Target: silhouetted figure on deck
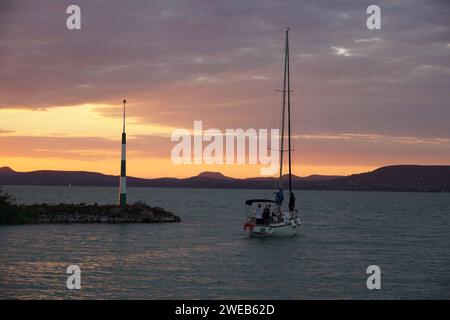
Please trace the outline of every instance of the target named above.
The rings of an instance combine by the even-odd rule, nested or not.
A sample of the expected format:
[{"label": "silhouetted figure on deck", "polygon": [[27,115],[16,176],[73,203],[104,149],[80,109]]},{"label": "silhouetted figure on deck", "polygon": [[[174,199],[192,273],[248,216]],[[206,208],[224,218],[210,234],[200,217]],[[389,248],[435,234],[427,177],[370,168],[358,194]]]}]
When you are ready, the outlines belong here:
[{"label": "silhouetted figure on deck", "polygon": [[295,209],[295,197],[292,191],[290,194],[288,208],[289,206],[289,213],[290,213],[292,217]]},{"label": "silhouetted figure on deck", "polygon": [[268,224],[270,220],[270,210],[268,206],[265,206],[264,210],[263,211],[263,216],[264,224]]}]

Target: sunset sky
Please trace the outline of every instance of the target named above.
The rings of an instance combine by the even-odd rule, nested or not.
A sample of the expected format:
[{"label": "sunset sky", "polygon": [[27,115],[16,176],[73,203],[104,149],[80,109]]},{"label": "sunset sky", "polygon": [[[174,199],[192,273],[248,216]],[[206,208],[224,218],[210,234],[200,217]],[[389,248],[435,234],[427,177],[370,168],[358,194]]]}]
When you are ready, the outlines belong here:
[{"label": "sunset sky", "polygon": [[[295,174],[349,174],[367,171],[389,164],[450,164],[450,2],[430,0],[350,1],[286,1],[282,0],[224,1],[165,0],[157,1],[53,1],[0,0],[0,166],[9,166],[20,172],[44,169],[93,171],[118,175],[120,171],[120,146],[122,99],[127,98],[128,175],[143,177],[188,177],[203,171],[219,171],[233,177],[259,176],[259,165],[173,165],[169,156],[175,143],[170,141],[172,130],[179,128],[192,129],[194,120],[202,120],[204,129],[265,128],[277,127],[280,107],[279,95],[273,90],[280,89],[284,32],[290,26],[293,124]],[[74,3],[81,7],[82,30],[66,29],[66,7]],[[381,6],[382,30],[368,30],[366,8],[370,3]]]}]

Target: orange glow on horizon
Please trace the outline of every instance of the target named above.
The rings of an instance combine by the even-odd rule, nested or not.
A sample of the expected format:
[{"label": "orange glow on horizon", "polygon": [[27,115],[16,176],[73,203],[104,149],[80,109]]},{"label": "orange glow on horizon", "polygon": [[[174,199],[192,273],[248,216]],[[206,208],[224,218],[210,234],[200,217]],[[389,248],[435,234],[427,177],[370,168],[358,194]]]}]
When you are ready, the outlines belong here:
[{"label": "orange glow on horizon", "polygon": [[[81,105],[54,107],[36,110],[18,109],[0,109],[0,122],[2,130],[0,137],[7,140],[0,141],[0,166],[9,166],[14,170],[22,172],[40,170],[87,171],[96,172],[113,175],[120,175],[120,132],[122,127],[121,104],[114,105],[106,104],[85,104]],[[168,140],[163,144],[155,144],[150,137],[161,137],[168,138],[174,128],[162,125],[148,125],[129,115],[127,119],[128,146],[127,169],[127,176],[147,178],[169,177],[184,178],[194,176],[205,171],[219,172],[230,177],[239,178],[260,177],[260,165],[205,165],[174,165],[169,157],[173,144]],[[306,176],[312,174],[333,175],[346,175],[375,169],[371,166],[323,165],[294,165],[293,170],[294,175]],[[158,151],[158,156],[146,155],[147,151]],[[56,139],[72,139],[65,142]],[[26,139],[39,139],[30,142]],[[139,140],[140,135],[146,137]],[[104,114],[107,109],[110,113]]]},{"label": "orange glow on horizon", "polygon": [[[237,178],[261,177],[258,165],[174,165],[169,158],[133,158],[127,160],[127,176],[146,178],[159,178],[164,177],[185,178],[193,176],[206,171],[220,172],[226,176]],[[76,171],[89,171],[118,176],[120,172],[120,161],[112,159],[97,161],[63,160],[55,158],[38,158],[32,159],[25,157],[2,157],[0,160],[0,167],[5,166],[11,167],[15,171],[23,172],[41,170]],[[299,166],[297,165],[293,167],[293,175],[306,176],[314,174],[327,175],[347,175],[370,171],[376,168],[372,166]]]},{"label": "orange glow on horizon", "polygon": [[[51,170],[88,171],[114,175],[120,175],[120,162],[121,104],[114,105],[104,104],[83,104],[74,106],[54,107],[43,110],[0,109],[0,166],[8,166],[17,171]],[[447,163],[449,139],[383,136],[374,134],[361,134],[343,133],[327,134],[300,134],[295,142],[303,147],[293,154],[293,174],[304,177],[312,174],[325,175],[347,175],[370,171],[389,164],[438,164]],[[166,122],[152,124],[144,122],[141,118],[130,115],[127,118],[127,176],[150,178],[170,177],[183,178],[194,176],[205,171],[220,172],[226,176],[238,178],[261,177],[259,165],[217,165],[195,164],[174,165],[170,158],[171,149],[176,143],[169,140],[174,127]],[[192,130],[188,125],[187,130]]]}]

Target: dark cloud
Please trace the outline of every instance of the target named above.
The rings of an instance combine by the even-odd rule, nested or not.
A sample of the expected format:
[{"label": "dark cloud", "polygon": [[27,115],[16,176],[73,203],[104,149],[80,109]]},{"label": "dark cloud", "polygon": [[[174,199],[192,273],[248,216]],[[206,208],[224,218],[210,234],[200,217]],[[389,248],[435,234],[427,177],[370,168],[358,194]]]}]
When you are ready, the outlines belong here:
[{"label": "dark cloud", "polygon": [[[51,106],[80,104],[89,102],[116,103],[126,96],[130,101],[130,113],[144,122],[174,126],[191,126],[193,120],[203,119],[208,127],[231,128],[235,127],[266,126],[274,103],[272,91],[279,85],[284,27],[291,26],[294,120],[297,132],[351,132],[391,134],[430,137],[450,137],[449,79],[450,75],[450,33],[448,21],[450,6],[449,1],[377,1],[382,10],[382,30],[372,31],[365,28],[366,8],[373,1],[180,1],[77,1],[82,10],[82,31],[70,31],[65,28],[65,9],[72,1],[2,1],[0,7],[1,28],[0,59],[0,108],[39,108]],[[115,111],[104,109],[103,113],[116,117]]]}]

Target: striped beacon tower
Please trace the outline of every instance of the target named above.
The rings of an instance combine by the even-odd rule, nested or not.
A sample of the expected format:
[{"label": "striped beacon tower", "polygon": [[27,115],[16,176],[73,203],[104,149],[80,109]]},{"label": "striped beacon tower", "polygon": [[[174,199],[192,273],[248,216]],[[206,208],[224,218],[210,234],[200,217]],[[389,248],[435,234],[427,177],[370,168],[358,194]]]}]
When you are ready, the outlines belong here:
[{"label": "striped beacon tower", "polygon": [[123,126],[122,139],[121,160],[121,170],[120,179],[119,194],[120,192],[119,198],[120,206],[123,208],[127,207],[126,206],[126,142],[125,121],[125,113],[126,101],[124,98],[123,103]]}]

